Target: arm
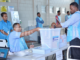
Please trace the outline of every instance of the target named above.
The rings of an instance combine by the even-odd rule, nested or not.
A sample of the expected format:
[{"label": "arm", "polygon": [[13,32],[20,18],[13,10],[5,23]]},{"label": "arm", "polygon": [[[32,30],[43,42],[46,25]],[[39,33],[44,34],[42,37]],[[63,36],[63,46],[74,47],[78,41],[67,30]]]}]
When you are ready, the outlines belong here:
[{"label": "arm", "polygon": [[37,18],[36,17],[36,21],[43,24],[45,22],[43,20],[41,21]]},{"label": "arm", "polygon": [[[60,27],[64,28],[68,27],[74,24],[80,20],[79,16],[80,18],[80,15],[76,13],[72,15],[71,18],[69,18],[66,22],[56,25],[56,28],[62,28]],[[54,24],[53,27],[54,29]]]},{"label": "arm", "polygon": [[13,31],[12,29],[11,32]]},{"label": "arm", "polygon": [[4,28],[2,26],[2,22],[0,22],[0,32],[4,34],[4,35],[8,35],[8,33],[7,33],[1,29]]},{"label": "arm", "polygon": [[4,32],[6,31],[0,30],[0,32],[4,34],[4,35],[8,35],[8,33]]},{"label": "arm", "polygon": [[22,32],[20,36],[21,37],[27,36],[37,31],[39,31],[40,28],[37,28],[33,29],[29,31]]}]

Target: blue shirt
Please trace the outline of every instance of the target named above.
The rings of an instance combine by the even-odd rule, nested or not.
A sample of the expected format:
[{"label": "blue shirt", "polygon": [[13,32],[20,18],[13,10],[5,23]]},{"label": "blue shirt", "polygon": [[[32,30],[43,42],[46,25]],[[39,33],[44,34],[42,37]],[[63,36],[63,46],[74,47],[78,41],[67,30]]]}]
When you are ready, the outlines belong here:
[{"label": "blue shirt", "polygon": [[61,24],[62,27],[64,28],[68,27],[68,29],[67,40],[68,42],[76,38],[79,38],[80,40],[80,11],[78,11],[73,14],[71,16],[66,22],[62,23]]},{"label": "blue shirt", "polygon": [[[57,24],[62,23],[61,22],[61,16],[56,15],[56,25]],[[57,21],[58,19],[59,21],[59,23]]]},{"label": "blue shirt", "polygon": [[43,24],[44,22],[42,18],[41,17],[37,17],[36,20],[37,24],[36,27],[38,27],[43,28]]},{"label": "blue shirt", "polygon": [[67,21],[70,17],[70,15],[66,15],[65,17],[65,21]]},{"label": "blue shirt", "polygon": [[[0,30],[2,30],[6,32],[6,33],[10,33],[13,28],[12,29],[12,25],[11,22],[7,20],[7,21],[6,23],[3,19],[1,22],[0,20]],[[7,39],[7,35],[4,35],[4,34],[0,32],[0,39]]]},{"label": "blue shirt", "polygon": [[18,52],[23,50],[28,49],[28,48],[25,41],[23,37],[21,38],[20,39],[21,32],[18,32],[14,31],[10,33],[9,38],[10,48],[10,52]]}]

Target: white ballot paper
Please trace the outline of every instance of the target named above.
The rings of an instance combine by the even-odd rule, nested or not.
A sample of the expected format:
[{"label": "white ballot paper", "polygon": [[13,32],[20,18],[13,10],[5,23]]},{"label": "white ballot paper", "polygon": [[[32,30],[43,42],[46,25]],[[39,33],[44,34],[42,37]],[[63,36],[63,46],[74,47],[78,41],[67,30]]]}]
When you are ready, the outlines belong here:
[{"label": "white ballot paper", "polygon": [[63,58],[62,51],[61,50],[57,52],[56,55],[56,60],[62,60]]},{"label": "white ballot paper", "polygon": [[43,47],[47,47],[53,50],[58,49],[59,49],[59,46],[60,34],[61,29],[59,28],[55,29],[40,29],[41,41],[42,48]]},{"label": "white ballot paper", "polygon": [[67,46],[67,37],[65,33],[64,35],[62,35],[60,36],[59,47],[60,48]]}]

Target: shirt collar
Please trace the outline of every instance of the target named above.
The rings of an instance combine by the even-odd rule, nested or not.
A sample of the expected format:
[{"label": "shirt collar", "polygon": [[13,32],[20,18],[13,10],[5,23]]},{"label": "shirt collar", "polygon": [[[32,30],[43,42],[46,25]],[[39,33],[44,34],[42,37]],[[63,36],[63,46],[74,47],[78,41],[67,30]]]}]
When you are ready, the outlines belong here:
[{"label": "shirt collar", "polygon": [[74,13],[79,12],[80,12],[80,11],[77,11]]},{"label": "shirt collar", "polygon": [[[4,20],[1,21],[6,22]],[[8,24],[8,19],[7,22]]]},{"label": "shirt collar", "polygon": [[40,17],[36,16],[39,18],[42,18]]}]

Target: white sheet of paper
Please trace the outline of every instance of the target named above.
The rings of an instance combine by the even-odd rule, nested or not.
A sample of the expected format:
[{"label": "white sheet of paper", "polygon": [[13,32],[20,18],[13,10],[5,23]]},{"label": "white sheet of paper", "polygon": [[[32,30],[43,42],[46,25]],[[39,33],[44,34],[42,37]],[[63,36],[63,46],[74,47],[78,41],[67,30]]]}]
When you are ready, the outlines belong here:
[{"label": "white sheet of paper", "polygon": [[15,23],[20,23],[19,16],[19,15],[18,11],[11,11],[11,17],[13,25]]},{"label": "white sheet of paper", "polygon": [[61,50],[57,52],[56,55],[56,60],[62,60],[63,59],[63,55]]},{"label": "white sheet of paper", "polygon": [[8,6],[8,12],[14,11],[14,6]]}]

